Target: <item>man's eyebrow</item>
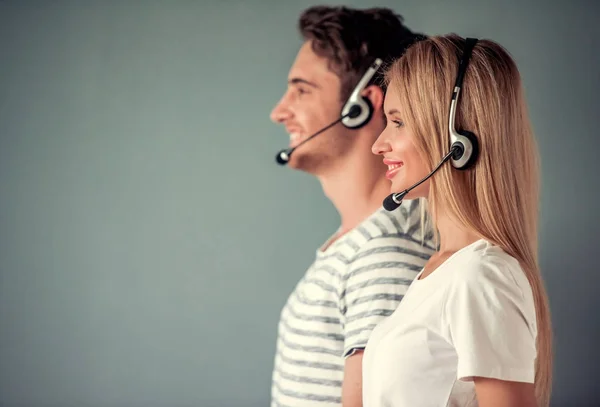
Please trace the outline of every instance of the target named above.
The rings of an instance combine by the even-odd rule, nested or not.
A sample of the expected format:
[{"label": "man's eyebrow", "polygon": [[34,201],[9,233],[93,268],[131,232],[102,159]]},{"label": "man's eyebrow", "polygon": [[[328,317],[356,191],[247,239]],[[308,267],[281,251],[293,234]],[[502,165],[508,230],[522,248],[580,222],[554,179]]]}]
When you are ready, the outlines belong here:
[{"label": "man's eyebrow", "polygon": [[290,78],[288,81],[289,84],[303,84],[316,88],[320,88],[317,84],[309,81],[305,79],[297,77],[292,77],[294,78]]}]

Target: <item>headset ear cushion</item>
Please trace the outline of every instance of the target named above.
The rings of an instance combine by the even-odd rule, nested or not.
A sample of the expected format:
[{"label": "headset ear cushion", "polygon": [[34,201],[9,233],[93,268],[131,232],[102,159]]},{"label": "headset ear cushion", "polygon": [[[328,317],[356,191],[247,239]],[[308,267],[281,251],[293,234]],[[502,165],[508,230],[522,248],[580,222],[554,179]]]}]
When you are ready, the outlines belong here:
[{"label": "headset ear cushion", "polygon": [[[355,116],[347,118],[341,122],[348,128],[351,129],[358,129],[362,127],[367,124],[370,120],[373,114],[373,106],[370,100],[366,97],[362,97],[357,101],[353,102],[349,110],[353,109],[356,106],[359,110],[359,114]],[[346,109],[343,111],[347,111]]]},{"label": "headset ear cushion", "polygon": [[472,166],[476,161],[478,157],[479,153],[479,147],[477,137],[471,132],[462,130],[458,132],[458,133],[468,139],[471,144],[472,149],[471,154],[469,158],[465,164],[461,169],[466,169]]},{"label": "headset ear cushion", "polygon": [[371,119],[373,115],[374,108],[373,105],[368,97],[364,97],[361,99],[363,99],[367,108],[368,113],[364,120],[364,122],[360,125],[366,125]]}]

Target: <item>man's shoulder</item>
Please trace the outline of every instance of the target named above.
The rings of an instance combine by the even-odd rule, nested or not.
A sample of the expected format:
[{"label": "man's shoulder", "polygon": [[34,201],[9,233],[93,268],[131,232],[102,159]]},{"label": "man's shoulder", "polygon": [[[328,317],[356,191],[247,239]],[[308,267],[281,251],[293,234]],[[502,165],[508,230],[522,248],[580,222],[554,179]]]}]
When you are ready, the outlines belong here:
[{"label": "man's shoulder", "polygon": [[347,265],[351,268],[362,267],[368,264],[377,263],[375,264],[386,263],[391,267],[393,262],[398,262],[414,265],[419,268],[428,260],[435,251],[432,242],[417,236],[409,235],[400,231],[375,236],[361,244],[354,254],[349,260]]},{"label": "man's shoulder", "polygon": [[429,258],[435,250],[435,242],[433,238],[433,232],[422,217],[421,207],[422,203],[417,200],[404,201],[401,207],[392,212],[388,212],[384,208],[380,208],[370,215],[357,227],[334,243],[324,252],[317,252],[317,262],[321,265],[334,266],[338,272],[343,273],[357,264],[376,261],[384,261],[391,258],[410,261],[415,264],[421,264]]},{"label": "man's shoulder", "polygon": [[421,214],[421,203],[417,200],[404,202],[402,207],[393,212],[389,212],[384,209],[378,210],[359,226],[358,233],[354,236],[356,245],[347,262],[348,272],[357,269],[367,269],[375,267],[393,267],[419,270],[435,251],[435,244],[433,232]]},{"label": "man's shoulder", "polygon": [[435,244],[433,230],[426,214],[424,204],[418,199],[404,201],[400,207],[393,211],[388,211],[383,208],[381,208],[375,212],[360,225],[361,233],[365,238],[359,245],[359,250],[368,250],[374,246],[396,244],[404,246],[412,247],[416,245],[423,246],[424,250],[434,250]]}]

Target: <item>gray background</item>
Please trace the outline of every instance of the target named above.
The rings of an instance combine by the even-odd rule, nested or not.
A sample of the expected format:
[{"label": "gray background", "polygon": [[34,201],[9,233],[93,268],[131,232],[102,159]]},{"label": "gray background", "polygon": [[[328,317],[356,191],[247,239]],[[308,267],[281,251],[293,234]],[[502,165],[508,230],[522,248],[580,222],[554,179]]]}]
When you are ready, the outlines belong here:
[{"label": "gray background", "polygon": [[[0,406],[267,406],[279,309],[324,239],[338,226],[338,216],[313,178],[275,165],[273,154],[289,142],[283,129],[269,122],[268,113],[285,89],[286,73],[300,44],[295,19],[309,1],[5,1],[0,2]],[[551,300],[556,338],[555,406],[600,406],[598,259],[598,94],[600,90],[600,9],[598,2],[456,1],[347,2],[354,6],[389,5],[405,16],[408,26],[430,34],[451,32],[495,39],[507,47],[521,68],[543,159],[543,200],[541,206],[541,261]]]}]

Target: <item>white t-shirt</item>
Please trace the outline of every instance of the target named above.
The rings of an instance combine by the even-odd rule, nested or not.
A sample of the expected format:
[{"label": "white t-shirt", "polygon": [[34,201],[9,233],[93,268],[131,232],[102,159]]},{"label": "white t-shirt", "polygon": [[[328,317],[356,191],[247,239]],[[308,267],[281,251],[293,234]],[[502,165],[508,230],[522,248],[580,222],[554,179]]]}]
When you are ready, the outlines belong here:
[{"label": "white t-shirt", "polygon": [[396,311],[373,330],[365,351],[363,362],[363,407],[432,407],[477,406],[472,377],[477,376],[533,383],[537,330],[534,303],[531,287],[517,260],[498,247],[484,240],[479,240],[455,253],[426,278],[420,280],[421,271],[410,287]]}]

